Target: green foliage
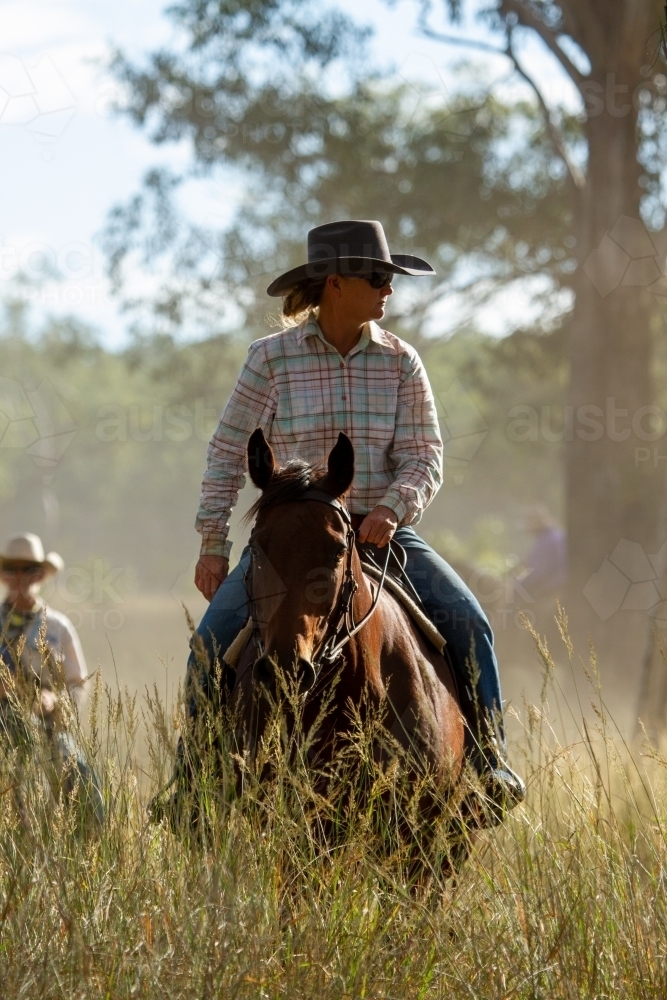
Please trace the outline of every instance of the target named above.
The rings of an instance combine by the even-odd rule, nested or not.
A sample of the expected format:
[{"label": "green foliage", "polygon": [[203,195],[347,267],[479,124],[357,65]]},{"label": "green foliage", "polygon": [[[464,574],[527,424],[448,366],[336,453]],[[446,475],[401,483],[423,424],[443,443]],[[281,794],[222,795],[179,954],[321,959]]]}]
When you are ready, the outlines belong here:
[{"label": "green foliage", "polygon": [[[43,468],[25,448],[4,448],[0,453],[0,487],[3,504],[3,532],[35,530],[44,534],[47,545],[57,527],[58,543],[69,564],[87,565],[93,558],[102,559],[144,588],[168,591],[188,566],[198,546],[193,526],[207,445],[222,408],[233,387],[245,353],[245,345],[223,336],[192,345],[178,345],[168,338],[136,342],[119,354],[104,350],[87,331],[66,323],[48,324],[38,337],[30,337],[15,316],[13,327],[0,338],[0,368],[4,379],[30,394],[46,383],[54,388],[74,428],[74,435],[55,468]],[[59,512],[57,524],[45,520],[44,491],[57,497]]]},{"label": "green foliage", "polygon": [[[563,451],[563,411],[567,382],[564,328],[547,333],[519,331],[504,339],[491,338],[464,331],[448,340],[422,340],[417,343],[435,393],[445,445],[445,484],[426,513],[420,530],[435,544],[442,532],[453,532],[464,545],[458,556],[486,565],[513,553],[526,553],[525,511],[530,502],[544,502],[558,515],[563,504],[561,470]],[[457,380],[474,410],[465,415],[459,434],[482,428],[481,440],[469,461],[461,465],[448,457],[459,454],[456,437],[447,441],[448,425],[457,433],[456,420],[448,422],[448,390]],[[472,541],[481,524],[491,519],[503,523],[494,559],[481,558],[484,546]],[[515,440],[509,431],[514,407],[527,407],[534,416],[535,440]],[[551,440],[541,432],[547,418]],[[454,553],[447,545],[442,552]]]},{"label": "green foliage", "polygon": [[[504,283],[539,274],[545,280],[545,296],[570,283],[574,264],[566,172],[546,130],[540,110],[525,101],[506,106],[489,95],[483,84],[451,95],[404,81],[389,82],[354,47],[363,34],[350,20],[338,29],[339,48],[309,45],[295,29],[294,12],[305,4],[262,0],[241,20],[235,4],[204,5],[190,1],[172,9],[181,44],[152,55],[145,66],[136,67],[117,52],[111,68],[126,88],[127,99],[121,110],[158,143],[187,139],[192,153],[191,168],[181,178],[167,171],[150,170],[140,193],[111,212],[104,239],[112,281],[127,298],[133,291],[124,286],[136,266],[164,268],[161,289],[147,302],[132,301],[144,324],[163,329],[199,326],[206,329],[239,309],[256,321],[266,310],[264,291],[270,277],[302,260],[305,230],[334,218],[381,218],[391,245],[434,259],[440,281],[411,286],[402,308],[417,330],[435,302],[454,288],[465,290],[471,304]],[[231,223],[223,232],[215,227],[216,206],[212,205],[212,225],[191,226],[177,209],[178,186],[186,177],[214,171],[223,190],[229,176],[242,180],[244,195]],[[345,90],[332,87],[322,68],[337,66],[345,58]],[[329,15],[312,7],[303,29],[307,34],[319,17],[318,34],[327,36]],[[575,145],[581,129],[577,119],[563,115],[562,128]]]},{"label": "green foliage", "polygon": [[110,66],[127,88],[125,111],[137,124],[149,126],[153,142],[190,138],[202,163],[216,162],[226,145],[225,127],[247,117],[248,112],[260,104],[269,114],[280,111],[307,72],[317,74],[335,61],[343,60],[348,73],[364,54],[363,46],[369,32],[337,9],[314,8],[307,0],[256,0],[251,5],[237,0],[184,0],[168,8],[175,30],[174,48],[153,53],[145,68],[134,67],[120,52],[115,52]]}]

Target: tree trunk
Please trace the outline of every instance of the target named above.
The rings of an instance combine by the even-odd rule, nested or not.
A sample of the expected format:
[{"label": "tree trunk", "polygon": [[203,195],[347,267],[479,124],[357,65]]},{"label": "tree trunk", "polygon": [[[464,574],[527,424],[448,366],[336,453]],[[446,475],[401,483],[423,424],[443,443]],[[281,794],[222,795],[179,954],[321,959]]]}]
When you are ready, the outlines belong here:
[{"label": "tree trunk", "polygon": [[[587,584],[620,542],[638,543],[647,555],[653,551],[661,474],[655,467],[654,450],[659,447],[650,407],[653,402],[651,371],[651,315],[656,306],[649,285],[659,277],[657,254],[639,216],[641,167],[638,160],[636,95],[643,81],[638,66],[624,70],[625,91],[605,94],[604,108],[597,114],[590,114],[587,124],[589,162],[576,220],[579,266],[575,279],[576,302],[570,328],[570,404],[573,409],[573,430],[566,457],[567,520],[571,590],[570,600],[588,608],[581,596]],[[604,600],[596,610],[598,618],[605,620]]]}]

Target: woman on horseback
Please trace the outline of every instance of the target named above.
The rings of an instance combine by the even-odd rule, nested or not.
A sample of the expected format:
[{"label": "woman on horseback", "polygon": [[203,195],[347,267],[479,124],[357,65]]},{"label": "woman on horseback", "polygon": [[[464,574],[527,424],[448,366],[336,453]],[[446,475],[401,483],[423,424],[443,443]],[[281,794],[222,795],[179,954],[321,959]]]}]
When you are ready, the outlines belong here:
[{"label": "woman on horseback", "polygon": [[[342,430],[352,441],[355,453],[355,478],[348,502],[359,545],[382,549],[394,538],[407,554],[405,571],[428,616],[447,641],[447,650],[460,692],[467,692],[468,725],[474,737],[471,755],[489,798],[500,806],[500,814],[524,799],[524,783],[507,765],[500,685],[491,629],[478,601],[449,565],[415,533],[414,527],[442,484],[442,446],[433,394],[424,368],[416,350],[380,326],[395,274],[415,276],[435,273],[426,261],[414,256],[390,254],[382,225],[376,221],[341,221],[318,227],[308,233],[308,262],[273,280],[267,294],[283,297],[284,330],[254,342],[210,444],[196,526],[203,539],[194,582],[210,603],[197,630],[211,663],[224,654],[249,616],[244,577],[251,556],[247,548],[230,574],[229,518],[245,480],[247,440],[260,427],[280,464],[296,458],[315,463],[328,454]],[[198,661],[193,651],[188,664],[188,689],[194,692]],[[197,711],[193,695],[190,711]]]}]

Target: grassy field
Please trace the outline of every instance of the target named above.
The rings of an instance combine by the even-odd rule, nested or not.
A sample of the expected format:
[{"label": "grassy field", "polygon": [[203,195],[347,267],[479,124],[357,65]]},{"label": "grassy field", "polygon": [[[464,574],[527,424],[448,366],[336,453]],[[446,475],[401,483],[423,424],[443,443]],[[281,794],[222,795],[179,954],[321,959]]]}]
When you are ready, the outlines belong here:
[{"label": "grassy field", "polygon": [[[350,743],[349,766],[367,793],[348,806],[344,835],[326,847],[318,833],[317,817],[335,809],[346,773],[331,785],[328,801],[318,800],[301,757],[274,726],[263,752],[275,763],[272,782],[260,789],[249,766],[242,796],[216,803],[211,795],[203,838],[187,838],[146,822],[146,798],[168,774],[179,717],[155,699],[116,698],[98,683],[82,739],[102,774],[109,817],[100,833],[85,837],[75,829],[76,812],[55,805],[42,780],[39,750],[18,779],[16,754],[3,757],[0,780],[0,995],[4,998],[178,998],[444,998],[663,997],[667,995],[666,788],[667,760],[647,747],[628,746],[605,710],[593,658],[583,662],[564,646],[580,679],[581,702],[563,704],[548,651],[542,650],[542,698],[515,708],[513,757],[528,780],[528,800],[498,829],[480,834],[455,886],[443,873],[447,850],[444,821],[437,823],[419,887],[408,886],[405,844],[396,829],[419,823],[401,789],[401,763],[380,769],[368,754],[372,734],[362,727]],[[149,749],[150,778],[139,769],[135,749],[141,739]],[[578,735],[566,743],[557,737],[569,712],[568,731]]]}]

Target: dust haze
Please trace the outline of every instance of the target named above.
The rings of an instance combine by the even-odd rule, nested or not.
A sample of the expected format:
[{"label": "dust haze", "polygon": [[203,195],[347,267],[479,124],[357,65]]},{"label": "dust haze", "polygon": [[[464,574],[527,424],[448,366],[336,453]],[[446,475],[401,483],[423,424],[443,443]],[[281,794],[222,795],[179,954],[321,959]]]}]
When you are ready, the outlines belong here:
[{"label": "dust haze", "polygon": [[[105,685],[141,695],[155,685],[166,702],[172,702],[184,677],[189,635],[183,604],[197,623],[206,605],[192,583],[200,538],[193,528],[208,440],[232,387],[246,349],[242,339],[220,337],[189,345],[161,342],[112,354],[84,330],[45,327],[38,338],[29,337],[17,312],[6,316],[1,344],[0,412],[9,416],[3,421],[1,531],[3,538],[20,531],[34,531],[65,558],[66,570],[43,590],[46,600],[70,617],[80,633],[90,673],[100,669]],[[516,440],[515,407],[526,397],[526,338],[515,338],[511,358],[503,358],[507,343],[463,335],[419,344],[436,395],[445,447],[445,483],[418,528],[461,574],[486,609],[495,632],[504,698],[522,714],[524,701],[537,702],[543,687],[545,665],[526,626],[528,621],[546,639],[554,660],[553,683],[571,705],[577,703],[576,679],[585,711],[589,705],[584,667],[591,672],[589,638],[594,643],[604,695],[615,717],[626,733],[634,733],[647,654],[660,623],[660,565],[654,554],[628,542],[591,571],[591,581],[582,592],[561,585],[533,595],[524,583],[533,537],[530,514],[537,504],[556,526],[563,523],[562,440]],[[530,395],[555,396],[553,421],[563,417],[555,388],[559,332],[533,338],[552,366],[536,375],[532,360]],[[232,519],[233,563],[240,553],[249,528],[241,522],[256,493],[246,485]],[[555,622],[557,595],[569,617],[575,651],[573,667]],[[662,672],[653,665],[648,695],[654,702],[662,697]],[[487,374],[495,352],[495,380],[491,388]]]}]

